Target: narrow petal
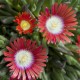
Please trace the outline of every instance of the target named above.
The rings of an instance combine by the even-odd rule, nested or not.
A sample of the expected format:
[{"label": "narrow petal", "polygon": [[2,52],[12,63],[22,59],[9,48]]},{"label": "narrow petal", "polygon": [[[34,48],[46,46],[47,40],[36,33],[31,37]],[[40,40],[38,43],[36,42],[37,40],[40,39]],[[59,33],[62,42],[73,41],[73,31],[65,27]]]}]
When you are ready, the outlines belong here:
[{"label": "narrow petal", "polygon": [[26,75],[24,70],[22,70],[22,74],[23,80],[26,80]]},{"label": "narrow petal", "polygon": [[19,69],[15,69],[11,77],[16,78],[19,72]]}]

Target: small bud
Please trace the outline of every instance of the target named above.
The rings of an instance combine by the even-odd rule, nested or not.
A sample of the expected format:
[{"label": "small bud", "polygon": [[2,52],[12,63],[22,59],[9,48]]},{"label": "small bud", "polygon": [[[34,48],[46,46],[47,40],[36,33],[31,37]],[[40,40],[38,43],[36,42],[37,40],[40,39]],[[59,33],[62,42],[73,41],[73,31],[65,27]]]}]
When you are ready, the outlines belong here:
[{"label": "small bud", "polygon": [[0,48],[2,48],[6,47],[6,44],[8,44],[8,41],[4,36],[0,35]]},{"label": "small bud", "polygon": [[5,44],[3,40],[0,40],[0,48],[3,48]]}]

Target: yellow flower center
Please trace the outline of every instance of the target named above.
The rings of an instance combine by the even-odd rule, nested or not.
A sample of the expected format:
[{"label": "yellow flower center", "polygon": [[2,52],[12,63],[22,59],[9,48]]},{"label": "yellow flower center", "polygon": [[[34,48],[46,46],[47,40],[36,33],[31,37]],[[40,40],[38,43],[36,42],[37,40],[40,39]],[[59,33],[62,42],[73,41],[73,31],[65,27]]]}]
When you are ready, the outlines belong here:
[{"label": "yellow flower center", "polygon": [[30,23],[28,21],[24,20],[22,20],[20,25],[23,30],[28,30],[30,27]]}]

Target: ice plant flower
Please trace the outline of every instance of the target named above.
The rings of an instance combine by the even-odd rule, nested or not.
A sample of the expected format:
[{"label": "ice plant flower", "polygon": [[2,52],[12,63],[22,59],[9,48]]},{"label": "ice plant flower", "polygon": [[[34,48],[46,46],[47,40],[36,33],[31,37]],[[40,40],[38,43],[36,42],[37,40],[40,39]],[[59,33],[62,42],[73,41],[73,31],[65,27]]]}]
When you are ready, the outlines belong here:
[{"label": "ice plant flower", "polygon": [[46,53],[46,49],[41,46],[43,45],[39,46],[37,45],[35,41],[27,40],[24,38],[19,38],[16,40],[14,40],[13,44],[11,41],[10,46],[11,47],[7,46],[7,50],[9,51],[5,51],[4,54],[5,58],[3,59],[7,62],[10,62],[6,65],[9,67],[10,71],[11,73],[12,71],[12,76],[10,77],[19,79],[24,80],[34,80],[39,77],[40,73],[43,71],[43,67],[47,65],[45,64],[47,57]]},{"label": "ice plant flower", "polygon": [[59,6],[58,3],[57,3],[53,4],[53,5],[51,9],[51,11],[47,8],[46,7],[45,12],[43,12],[39,15],[38,20],[38,28],[39,28],[41,33],[43,33],[43,37],[45,37],[49,44],[50,42],[55,43],[58,41],[67,42],[71,42],[71,40],[67,37],[69,36],[73,36],[75,35],[68,30],[77,30],[72,26],[76,26],[77,24],[78,23],[76,17],[75,19],[76,16],[75,11],[71,8],[73,7],[68,7],[68,5],[66,4],[61,3]]},{"label": "ice plant flower", "polygon": [[24,33],[22,34],[32,33],[34,28],[36,25],[35,23],[36,21],[30,14],[26,12],[22,12],[22,14],[19,13],[19,15],[15,17],[14,23],[15,21],[18,25],[16,28],[17,32],[18,30],[20,34]]}]

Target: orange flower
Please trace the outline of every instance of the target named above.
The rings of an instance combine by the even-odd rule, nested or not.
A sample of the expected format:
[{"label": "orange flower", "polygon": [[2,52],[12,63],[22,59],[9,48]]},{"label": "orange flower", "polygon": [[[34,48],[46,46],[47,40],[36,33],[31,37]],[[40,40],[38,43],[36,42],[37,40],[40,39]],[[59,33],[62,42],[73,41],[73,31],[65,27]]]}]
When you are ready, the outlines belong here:
[{"label": "orange flower", "polygon": [[78,23],[76,17],[75,19],[76,16],[75,11],[71,8],[73,7],[69,7],[65,4],[60,4],[59,6],[56,2],[55,4],[53,4],[52,8],[50,11],[47,7],[45,11],[46,12],[42,12],[38,19],[39,19],[38,22],[38,27],[40,28],[40,32],[43,32],[43,37],[45,37],[49,44],[50,42],[55,43],[58,41],[59,43],[59,41],[66,42],[71,42],[71,41],[68,36],[73,36],[75,35],[68,30],[77,30],[72,26],[76,26],[77,24]]},{"label": "orange flower", "polygon": [[21,15],[19,12],[18,16],[14,17],[17,18],[13,21],[15,22],[19,25],[16,27],[17,32],[18,30],[20,34],[24,33],[22,34],[32,33],[35,26],[36,26],[35,22],[37,21],[32,17],[31,16],[29,13],[25,12],[24,11]]}]

